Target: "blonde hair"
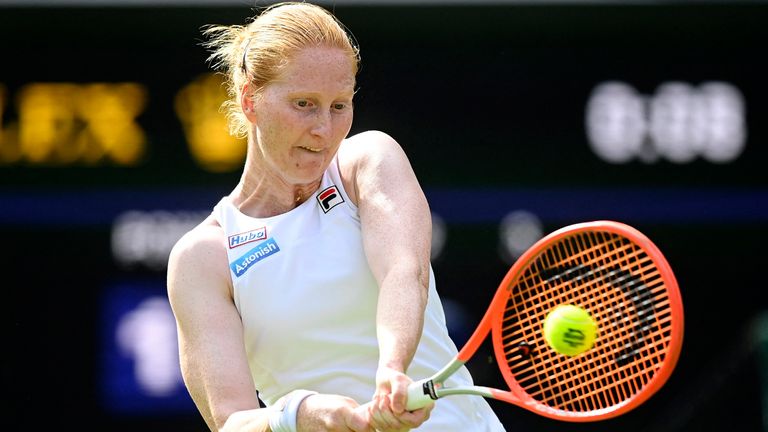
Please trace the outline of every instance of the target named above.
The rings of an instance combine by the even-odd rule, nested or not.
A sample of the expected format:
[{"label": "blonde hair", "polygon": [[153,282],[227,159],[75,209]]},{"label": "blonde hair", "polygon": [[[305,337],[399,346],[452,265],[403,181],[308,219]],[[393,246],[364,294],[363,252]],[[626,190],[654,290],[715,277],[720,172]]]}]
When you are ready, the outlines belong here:
[{"label": "blonde hair", "polygon": [[353,74],[357,74],[360,62],[359,48],[352,35],[335,16],[320,6],[302,2],[281,2],[266,8],[247,25],[211,25],[204,28],[203,33],[209,40],[203,45],[213,51],[208,59],[215,69],[224,75],[229,99],[222,104],[222,109],[227,115],[230,133],[239,137],[247,136],[250,127],[239,103],[244,84],[249,83],[254,95],[258,96],[259,92],[279,75],[281,69],[295,52],[305,47],[324,46],[342,49],[347,53],[353,64]]}]

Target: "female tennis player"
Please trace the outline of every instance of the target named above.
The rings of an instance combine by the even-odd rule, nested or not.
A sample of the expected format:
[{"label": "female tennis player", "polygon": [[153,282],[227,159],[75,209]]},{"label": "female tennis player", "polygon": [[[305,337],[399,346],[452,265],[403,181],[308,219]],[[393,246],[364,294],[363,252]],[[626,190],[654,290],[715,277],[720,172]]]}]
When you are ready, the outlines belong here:
[{"label": "female tennis player", "polygon": [[[169,258],[168,293],[177,322],[182,371],[187,388],[211,431],[407,431],[504,431],[484,397],[458,396],[411,411],[405,410],[410,377],[427,377],[458,354],[447,329],[430,262],[431,219],[428,204],[406,156],[394,138],[374,130],[350,136],[359,52],[352,37],[332,14],[315,4],[279,3],[267,8],[244,26],[211,26],[205,30],[214,66],[226,75],[231,99],[225,104],[233,133],[247,136],[247,156],[240,182],[213,207],[210,217],[179,240]],[[450,385],[472,385],[470,373],[463,367],[450,378]]]}]

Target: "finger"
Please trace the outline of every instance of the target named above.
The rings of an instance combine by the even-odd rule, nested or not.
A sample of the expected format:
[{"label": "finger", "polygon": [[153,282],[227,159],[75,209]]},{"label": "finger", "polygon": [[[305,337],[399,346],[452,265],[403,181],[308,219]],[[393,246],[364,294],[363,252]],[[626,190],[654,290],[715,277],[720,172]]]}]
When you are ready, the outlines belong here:
[{"label": "finger", "polygon": [[434,405],[433,404],[426,407],[422,408],[412,411],[406,411],[397,418],[401,424],[411,428],[416,428],[428,420],[431,414],[432,409]]},{"label": "finger", "polygon": [[[389,432],[396,432],[409,429],[413,427],[413,424],[418,423],[409,419],[406,423],[397,415],[390,410],[379,410],[377,409],[372,411],[372,423],[376,429]],[[417,416],[413,418],[420,419]]]},{"label": "finger", "polygon": [[372,407],[379,411],[387,411],[391,410],[390,405],[390,400],[388,395],[380,394],[374,396],[372,403]]},{"label": "finger", "polygon": [[371,417],[371,422],[375,429],[379,430],[388,430],[395,429],[403,427],[402,426],[401,422],[389,411],[373,410]]}]

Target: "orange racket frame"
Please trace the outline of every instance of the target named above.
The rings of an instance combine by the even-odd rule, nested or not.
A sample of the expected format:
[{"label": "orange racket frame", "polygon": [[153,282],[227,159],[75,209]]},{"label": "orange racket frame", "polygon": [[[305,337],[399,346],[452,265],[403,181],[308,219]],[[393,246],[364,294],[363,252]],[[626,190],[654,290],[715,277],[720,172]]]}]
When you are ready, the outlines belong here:
[{"label": "orange racket frame", "polygon": [[[617,416],[636,408],[662,387],[670,376],[678,360],[683,340],[683,307],[676,279],[667,261],[658,248],[644,235],[633,227],[614,221],[595,221],[572,225],[560,229],[539,240],[514,263],[500,284],[486,313],[473,334],[451,362],[430,378],[413,383],[409,389],[408,409],[416,409],[444,396],[459,394],[473,394],[508,402],[553,419],[577,422],[597,421]],[[599,324],[598,337],[590,350],[572,357],[559,354],[549,348],[542,333],[543,320],[550,309],[562,304],[574,304],[586,309]],[[448,387],[444,382],[475,354],[490,332],[495,356],[509,390],[478,386]]]}]

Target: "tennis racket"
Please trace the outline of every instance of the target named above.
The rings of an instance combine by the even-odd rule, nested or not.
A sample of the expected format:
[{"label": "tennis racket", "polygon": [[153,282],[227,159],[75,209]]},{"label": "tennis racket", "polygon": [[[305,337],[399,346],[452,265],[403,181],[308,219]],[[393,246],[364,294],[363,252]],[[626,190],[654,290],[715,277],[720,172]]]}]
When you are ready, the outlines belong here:
[{"label": "tennis racket", "polygon": [[[612,221],[595,221],[564,227],[539,240],[516,261],[502,281],[477,329],[451,362],[431,377],[413,382],[409,388],[407,408],[411,410],[423,407],[442,397],[461,394],[477,395],[514,404],[549,418],[575,422],[597,421],[620,415],[636,408],[662,387],[670,376],[678,359],[683,340],[683,306],[674,274],[660,250],[644,235],[630,226]],[[542,331],[544,319],[550,310],[561,304],[574,304],[587,310],[599,326],[598,335],[591,349],[575,356],[562,355],[549,348]],[[477,386],[449,387],[445,381],[473,356],[490,332],[492,338],[493,350],[508,390]]]}]

